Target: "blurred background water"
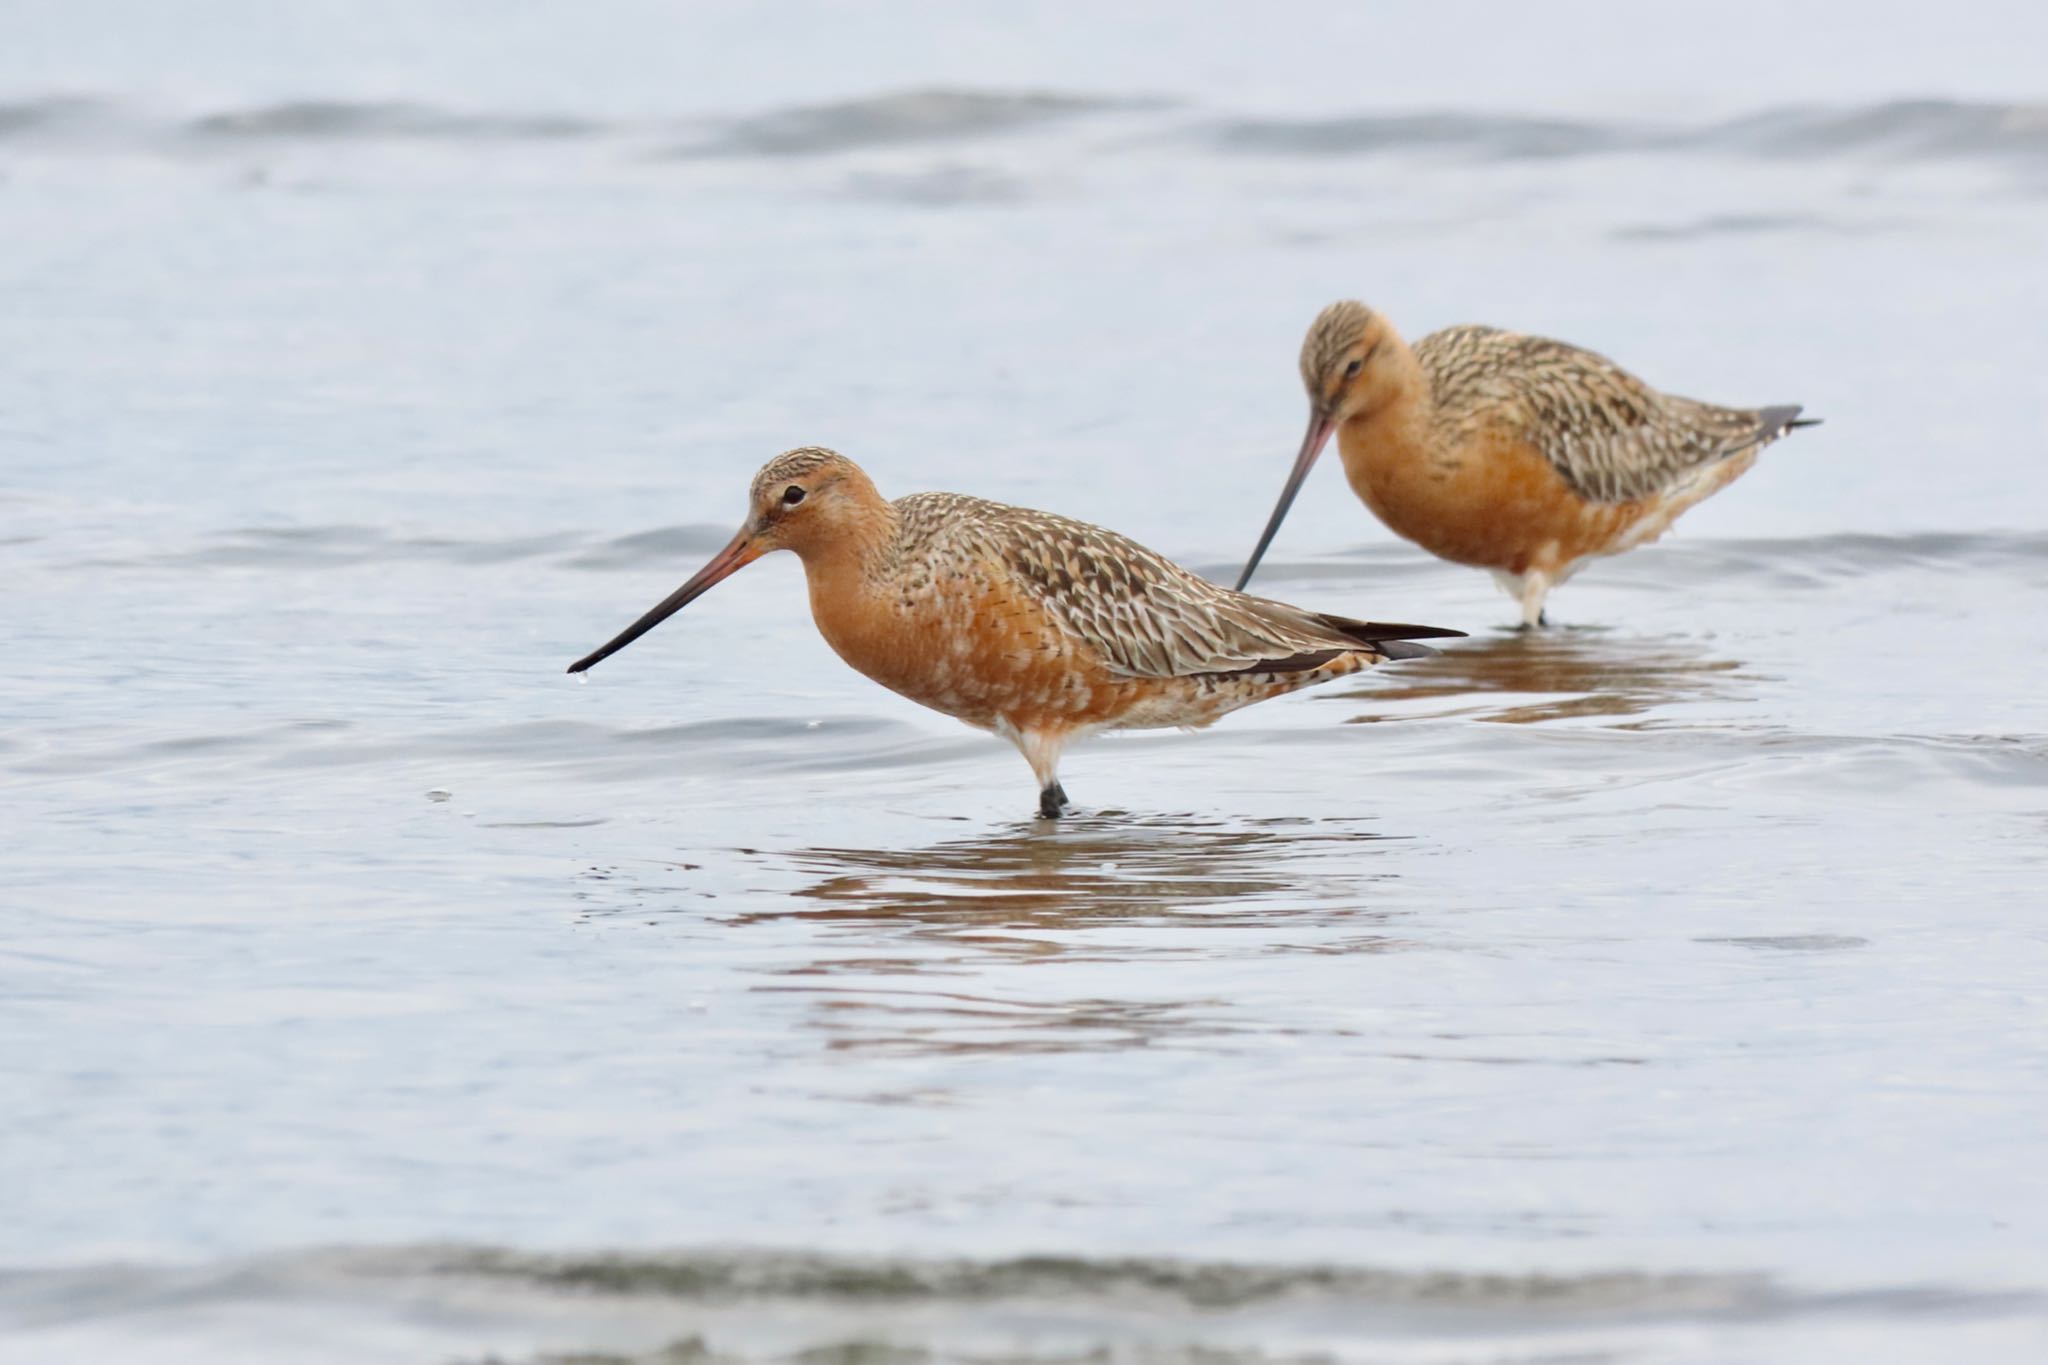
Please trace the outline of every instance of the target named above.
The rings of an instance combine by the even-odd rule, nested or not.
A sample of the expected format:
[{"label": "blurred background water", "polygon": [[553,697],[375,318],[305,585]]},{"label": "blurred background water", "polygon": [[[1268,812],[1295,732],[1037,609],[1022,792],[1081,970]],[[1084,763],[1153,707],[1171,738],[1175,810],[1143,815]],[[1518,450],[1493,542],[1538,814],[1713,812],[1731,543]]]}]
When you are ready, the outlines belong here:
[{"label": "blurred background water", "polygon": [[[1259,6],[59,3],[13,0],[0,47],[0,611],[14,665],[0,681],[0,1360],[443,1361],[587,1351],[628,1358],[1334,1358],[1383,1361],[2038,1360],[2048,1353],[2044,893],[2048,891],[2048,329],[2048,9],[2017,5]],[[1481,320],[1594,345],[1667,388],[1728,403],[1802,402],[1822,417],[1655,547],[1590,569],[1553,599],[1560,630],[1524,639],[1489,581],[1397,543],[1320,469],[1260,577],[1263,591],[1327,609],[1468,628],[1455,650],[1235,716],[1211,732],[1103,740],[1066,764],[1080,817],[1045,827],[1016,754],[851,675],[817,638],[787,556],[756,565],[579,687],[560,670],[673,587],[730,534],[757,464],[791,444],[835,444],[895,493],[950,487],[1107,523],[1217,577],[1242,562],[1299,438],[1299,334],[1322,303],[1358,295],[1410,333]]]}]

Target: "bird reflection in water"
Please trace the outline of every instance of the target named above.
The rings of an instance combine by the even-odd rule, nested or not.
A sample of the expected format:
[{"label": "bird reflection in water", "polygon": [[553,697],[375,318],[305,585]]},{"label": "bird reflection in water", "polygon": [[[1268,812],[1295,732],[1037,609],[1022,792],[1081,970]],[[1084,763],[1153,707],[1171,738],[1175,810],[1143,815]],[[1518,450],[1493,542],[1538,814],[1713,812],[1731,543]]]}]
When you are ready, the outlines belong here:
[{"label": "bird reflection in water", "polygon": [[[1210,928],[1269,925],[1275,920],[1359,915],[1359,898],[1387,876],[1359,866],[1358,858],[1384,837],[1339,820],[1257,822],[1204,828],[1189,816],[1137,816],[1114,811],[1076,818],[1056,835],[1023,823],[978,836],[909,849],[809,848],[781,855],[787,864],[816,878],[793,893],[804,907],[740,917],[742,921],[794,917],[851,923],[878,922],[950,933],[1098,929],[1193,921]],[[1034,939],[1034,951],[1059,950]]]},{"label": "bird reflection in water", "polygon": [[[1653,713],[1678,704],[1735,700],[1746,696],[1760,677],[1743,672],[1740,661],[1717,658],[1694,641],[1678,637],[1643,639],[1597,629],[1578,628],[1544,633],[1511,632],[1409,664],[1389,685],[1334,694],[1334,700],[1367,700],[1398,709],[1357,715],[1350,723],[1369,723],[1430,716],[1467,715],[1490,722],[1520,724],[1579,718],[1610,718],[1646,728]],[[1446,701],[1458,705],[1410,709],[1409,704]]]},{"label": "bird reflection in water", "polygon": [[[725,921],[731,928],[800,922],[834,931],[820,943],[841,949],[774,972],[782,981],[759,989],[802,992],[815,997],[814,1023],[830,1035],[832,1048],[922,1053],[1104,1050],[1223,1036],[1240,1030],[1230,1001],[1137,994],[1116,998],[1045,991],[1066,977],[1011,976],[1005,968],[1116,963],[1178,955],[1375,952],[1408,946],[1383,931],[1392,911],[1374,905],[1390,875],[1372,868],[1380,837],[1345,822],[1323,820],[1202,828],[1184,816],[1137,817],[1113,812],[1074,818],[1054,836],[1032,823],[916,849],[811,848],[775,856],[810,877],[785,907],[744,913]],[[968,990],[947,989],[932,978],[972,980]]]}]

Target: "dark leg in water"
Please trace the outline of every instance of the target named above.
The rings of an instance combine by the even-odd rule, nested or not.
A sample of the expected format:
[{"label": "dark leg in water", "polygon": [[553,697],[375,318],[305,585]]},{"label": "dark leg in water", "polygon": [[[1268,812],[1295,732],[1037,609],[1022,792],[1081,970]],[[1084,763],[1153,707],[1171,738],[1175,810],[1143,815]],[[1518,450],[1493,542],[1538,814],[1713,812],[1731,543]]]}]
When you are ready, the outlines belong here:
[{"label": "dark leg in water", "polygon": [[1041,791],[1039,813],[1041,818],[1059,818],[1070,801],[1059,782],[1055,782]]}]

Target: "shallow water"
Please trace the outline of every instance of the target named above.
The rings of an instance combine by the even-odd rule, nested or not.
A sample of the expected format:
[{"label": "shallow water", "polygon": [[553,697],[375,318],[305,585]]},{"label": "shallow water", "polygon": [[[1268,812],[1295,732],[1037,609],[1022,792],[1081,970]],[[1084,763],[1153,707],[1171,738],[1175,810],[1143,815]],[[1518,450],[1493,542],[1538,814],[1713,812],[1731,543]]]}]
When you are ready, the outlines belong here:
[{"label": "shallow water", "polygon": [[[2048,1351],[2047,999],[2048,653],[2048,332],[2048,112],[2012,84],[2034,11],[1983,12],[2013,38],[1971,67],[1946,28],[1894,64],[1830,66],[1795,100],[1757,70],[1688,102],[1684,58],[1618,86],[1605,66],[1556,99],[1510,81],[1461,103],[1418,62],[1356,100],[1276,95],[1280,41],[1178,32],[1116,84],[1092,43],[1036,19],[976,47],[951,20],[907,9],[873,29],[874,65],[814,82],[825,56],[669,90],[619,35],[767,44],[761,21],[635,17],[603,44],[547,6],[488,32],[528,56],[555,38],[607,81],[464,65],[308,9],[297,68],[257,17],[223,48],[190,33],[186,85],[150,78],[91,22],[53,7],[35,20],[62,62],[0,54],[0,550],[13,669],[0,682],[0,1040],[0,1360],[317,1361],[854,1356],[1475,1361],[2031,1360]],[[1822,416],[1654,548],[1589,570],[1552,599],[1558,630],[1525,638],[1490,582],[1397,544],[1321,469],[1261,571],[1260,589],[1309,605],[1472,630],[1452,650],[1233,716],[1209,732],[1108,738],[1069,755],[1076,819],[1043,825],[1016,754],[850,675],[815,636],[787,556],[756,565],[578,685],[560,670],[667,592],[730,534],[754,467],[783,446],[829,441],[895,492],[948,486],[1105,522],[1220,578],[1235,572],[1278,488],[1303,415],[1292,355],[1317,306],[1356,292],[1409,330],[1487,319],[1575,338],[1701,397],[1805,403]],[[1787,19],[1793,38],[1834,39],[1825,9]],[[454,6],[414,35],[485,33]]]}]

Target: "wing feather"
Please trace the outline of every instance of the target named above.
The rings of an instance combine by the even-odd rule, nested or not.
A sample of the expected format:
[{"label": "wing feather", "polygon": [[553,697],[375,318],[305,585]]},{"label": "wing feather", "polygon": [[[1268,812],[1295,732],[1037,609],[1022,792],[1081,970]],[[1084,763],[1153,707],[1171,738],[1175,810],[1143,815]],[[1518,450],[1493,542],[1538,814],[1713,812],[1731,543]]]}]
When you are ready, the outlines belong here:
[{"label": "wing feather", "polygon": [[932,531],[953,540],[984,563],[998,564],[1069,634],[1092,650],[1109,670],[1138,679],[1302,670],[1317,667],[1344,653],[1363,651],[1384,659],[1429,652],[1417,646],[1379,648],[1384,642],[1460,635],[1442,628],[1372,624],[1309,612],[1268,599],[1237,593],[1206,580],[1117,533],[1059,516],[956,495],[929,494],[903,499],[898,506],[940,523]]},{"label": "wing feather", "polygon": [[1455,427],[1503,423],[1542,454],[1577,493],[1594,502],[1619,503],[1674,491],[1702,468],[1770,441],[1784,433],[1797,408],[1731,409],[1658,392],[1602,355],[1564,342],[1487,327],[1462,325],[1430,334],[1416,345],[1415,354],[1430,378],[1440,417]]}]

